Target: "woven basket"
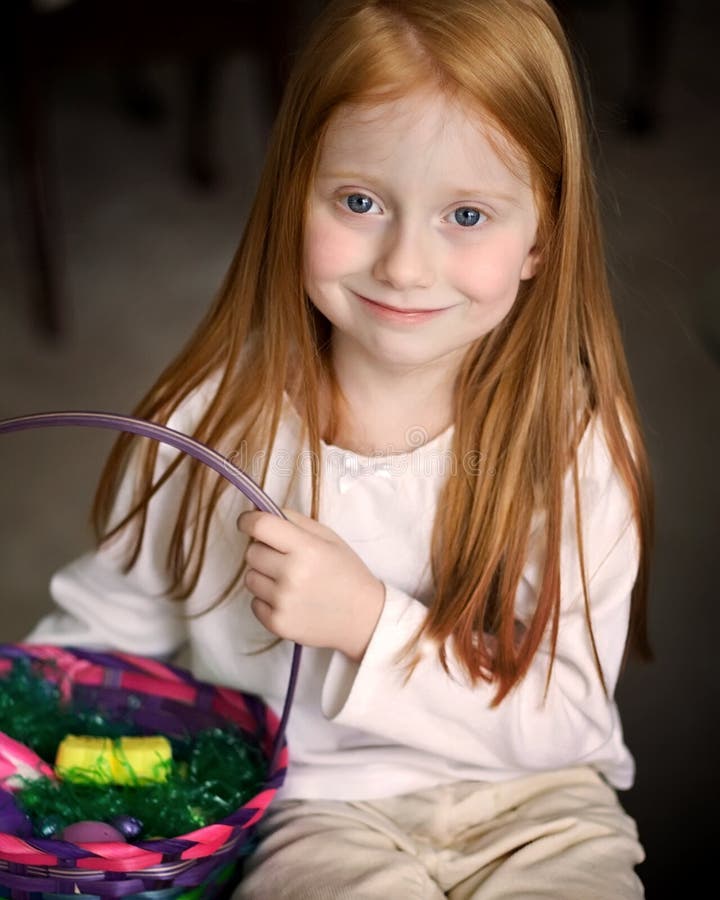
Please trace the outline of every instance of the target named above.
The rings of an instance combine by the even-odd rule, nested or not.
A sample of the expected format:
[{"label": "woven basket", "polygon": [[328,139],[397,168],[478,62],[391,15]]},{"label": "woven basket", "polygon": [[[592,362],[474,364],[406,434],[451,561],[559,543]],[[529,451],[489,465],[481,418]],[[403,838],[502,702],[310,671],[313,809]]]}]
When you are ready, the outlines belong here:
[{"label": "woven basket", "polygon": [[[43,676],[61,681],[63,692],[87,708],[101,708],[131,721],[143,733],[179,737],[230,722],[242,729],[261,749],[268,763],[265,781],[256,795],[232,815],[196,831],[166,839],[130,843],[82,844],[50,839],[23,838],[0,831],[0,896],[17,900],[69,900],[74,896],[145,898],[149,900],[205,900],[222,896],[241,856],[252,846],[253,831],[285,777],[288,759],[285,729],[294,694],[301,649],[295,644],[285,704],[280,719],[257,697],[198,681],[189,672],[154,660],[126,654],[22,644],[0,644],[0,677],[20,658],[44,663]],[[211,449],[177,431],[129,417],[85,412],[41,414],[0,421],[0,433],[51,426],[74,425],[108,428],[138,434],[173,446],[211,467],[238,488],[260,509],[280,515],[280,510],[248,476]]]}]

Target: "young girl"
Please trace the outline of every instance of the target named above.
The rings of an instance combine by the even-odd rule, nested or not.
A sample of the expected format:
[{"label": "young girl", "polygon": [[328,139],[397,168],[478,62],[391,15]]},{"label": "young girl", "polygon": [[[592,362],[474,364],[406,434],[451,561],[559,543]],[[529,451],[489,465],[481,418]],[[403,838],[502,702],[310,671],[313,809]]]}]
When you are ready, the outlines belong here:
[{"label": "young girl", "polygon": [[280,711],[294,640],[306,645],[288,736],[292,762],[284,788],[265,818],[237,898],[611,898],[643,896],[634,868],[644,857],[632,822],[613,791],[631,786],[634,766],[624,742],[613,694],[626,647],[648,655],[645,616],[651,501],[646,459],[606,280],[580,96],[565,37],[546,0],[340,0],[327,7],[290,79],[247,228],[221,294],[194,336],[135,412],[199,437],[253,474],[287,513],[288,520],[249,510],[247,501],[189,458],[128,437],[118,440],[101,482],[94,511],[102,546],[54,576],[52,591],[61,609],[41,622],[31,640],[98,645],[154,655],[172,655],[186,644],[197,676],[254,692]]}]

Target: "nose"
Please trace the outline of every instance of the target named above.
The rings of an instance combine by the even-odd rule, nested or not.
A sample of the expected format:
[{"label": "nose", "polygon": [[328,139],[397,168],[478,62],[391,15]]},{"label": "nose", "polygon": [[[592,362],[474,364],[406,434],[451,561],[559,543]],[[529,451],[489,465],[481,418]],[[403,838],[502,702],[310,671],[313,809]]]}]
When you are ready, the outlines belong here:
[{"label": "nose", "polygon": [[397,290],[407,290],[413,288],[428,288],[435,282],[434,264],[428,241],[424,239],[418,228],[413,228],[408,224],[397,222],[386,231],[372,270],[373,276],[380,282],[388,285]]}]

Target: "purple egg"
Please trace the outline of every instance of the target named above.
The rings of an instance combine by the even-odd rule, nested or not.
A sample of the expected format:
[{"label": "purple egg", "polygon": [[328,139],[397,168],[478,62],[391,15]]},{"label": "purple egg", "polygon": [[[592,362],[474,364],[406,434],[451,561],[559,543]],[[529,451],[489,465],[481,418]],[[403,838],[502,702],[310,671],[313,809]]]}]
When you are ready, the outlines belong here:
[{"label": "purple egg", "polygon": [[121,832],[107,823],[99,821],[80,821],[64,828],[60,835],[60,839],[75,843],[112,842],[125,842],[125,838]]},{"label": "purple egg", "polygon": [[126,839],[131,840],[138,837],[142,831],[143,827],[143,823],[135,817],[128,815],[118,815],[111,820],[111,824],[121,832]]}]

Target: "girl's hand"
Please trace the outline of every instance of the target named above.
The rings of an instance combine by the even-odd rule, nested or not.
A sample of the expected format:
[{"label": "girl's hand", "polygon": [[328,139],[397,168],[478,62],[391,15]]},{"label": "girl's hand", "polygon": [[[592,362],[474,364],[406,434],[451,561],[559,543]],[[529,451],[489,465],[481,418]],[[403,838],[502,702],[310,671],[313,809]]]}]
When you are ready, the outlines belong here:
[{"label": "girl's hand", "polygon": [[361,660],[380,616],[385,600],[385,585],[374,576],[357,554],[331,529],[292,510],[282,509],[289,522],[269,513],[254,511],[242,513],[237,520],[238,529],[251,538],[246,555],[247,568],[244,581],[246,587],[253,594],[252,611],[264,627],[277,636],[305,645],[339,650],[357,663]]}]

